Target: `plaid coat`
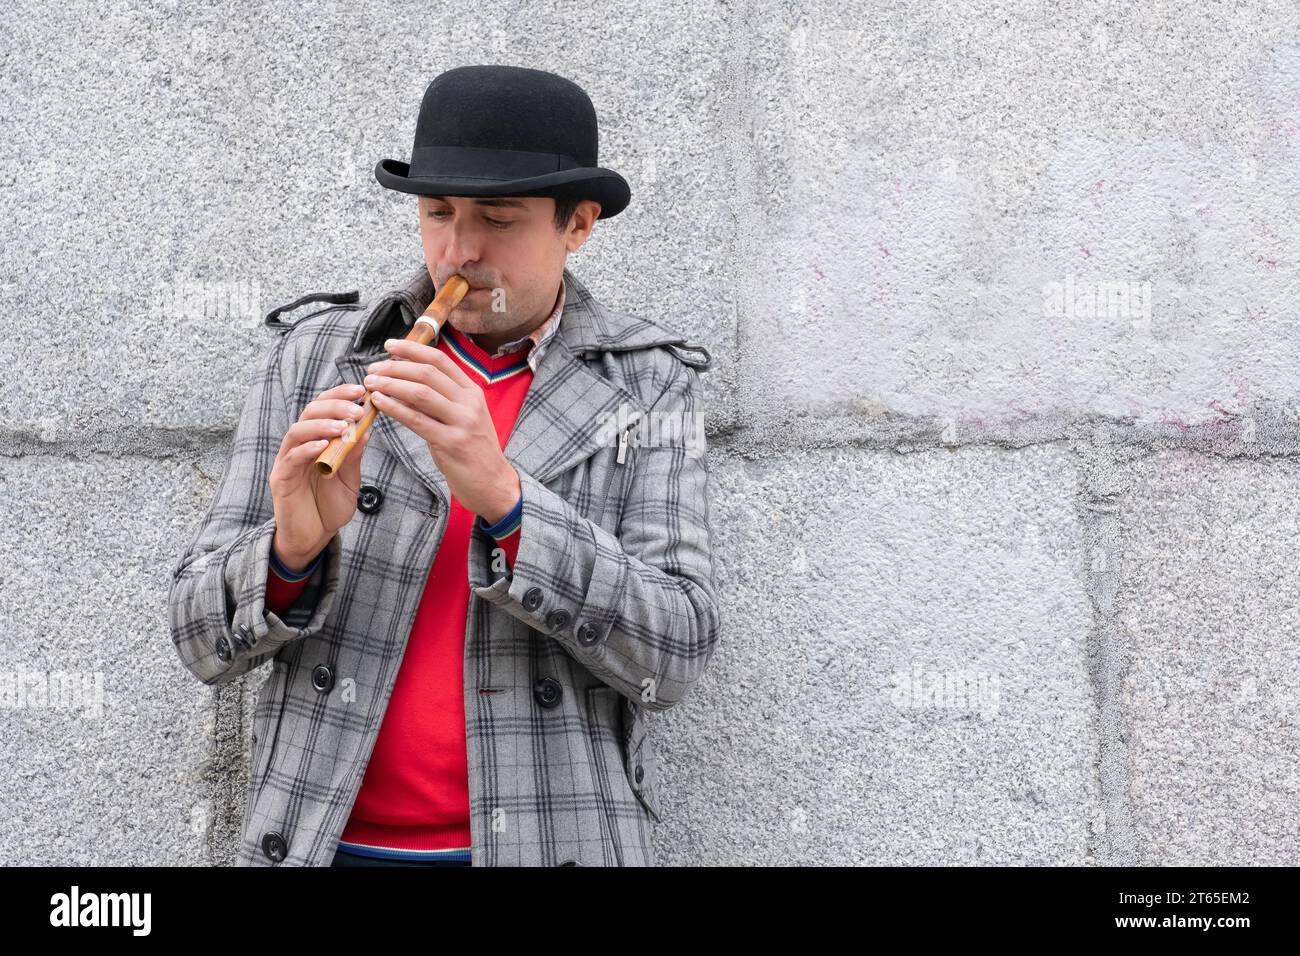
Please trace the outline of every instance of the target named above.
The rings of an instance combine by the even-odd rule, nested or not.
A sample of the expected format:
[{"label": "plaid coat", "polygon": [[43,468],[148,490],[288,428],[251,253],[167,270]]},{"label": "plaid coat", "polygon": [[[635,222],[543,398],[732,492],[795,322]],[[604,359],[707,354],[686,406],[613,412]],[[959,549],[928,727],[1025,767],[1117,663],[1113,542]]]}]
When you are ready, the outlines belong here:
[{"label": "plaid coat", "polygon": [[[703,673],[719,637],[699,372],[710,367],[710,353],[655,322],[606,309],[565,269],[566,296],[559,329],[543,354],[504,452],[519,473],[523,494],[522,532],[516,562],[508,571],[494,569],[493,540],[474,523],[468,554],[471,597],[465,632],[464,681],[473,865],[655,865],[650,832],[659,812],[655,761],[646,715],[678,703]],[[386,356],[383,339],[403,336],[434,294],[424,264],[405,286],[358,305],[355,293],[304,298],[333,303],[289,325],[271,312],[266,323],[282,331],[257,372],[237,425],[229,462],[210,508],[173,570],[169,599],[170,637],[183,665],[202,683],[219,686],[267,662],[272,669],[258,696],[238,866],[329,866],[359,788],[446,523],[450,492],[421,437],[380,414],[361,466],[362,484],[379,490],[382,505],[358,512],[333,538],[305,593],[283,619],[264,607],[274,517],[267,478],[285,431],[314,397],[340,382],[361,383],[367,364]]]}]

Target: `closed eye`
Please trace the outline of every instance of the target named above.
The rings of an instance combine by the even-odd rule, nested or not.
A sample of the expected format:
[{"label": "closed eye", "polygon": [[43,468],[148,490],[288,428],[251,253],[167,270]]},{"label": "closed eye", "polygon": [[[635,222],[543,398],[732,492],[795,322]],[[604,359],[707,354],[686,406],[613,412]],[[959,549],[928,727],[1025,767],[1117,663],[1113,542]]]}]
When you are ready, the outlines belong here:
[{"label": "closed eye", "polygon": [[[485,221],[496,228],[501,229],[505,228],[513,224],[513,221],[501,221],[485,217]],[[428,213],[429,217],[441,221],[442,217],[451,215],[445,211],[431,210]]]}]

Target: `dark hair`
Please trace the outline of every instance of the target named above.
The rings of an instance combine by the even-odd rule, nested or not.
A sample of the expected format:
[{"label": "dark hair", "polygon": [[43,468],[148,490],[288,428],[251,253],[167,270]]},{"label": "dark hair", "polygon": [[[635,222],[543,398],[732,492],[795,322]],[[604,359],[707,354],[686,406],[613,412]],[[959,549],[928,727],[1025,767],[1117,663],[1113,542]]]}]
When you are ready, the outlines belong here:
[{"label": "dark hair", "polygon": [[554,219],[556,230],[562,232],[567,228],[581,198],[575,197],[564,197],[556,196],[555,201],[555,210]]}]

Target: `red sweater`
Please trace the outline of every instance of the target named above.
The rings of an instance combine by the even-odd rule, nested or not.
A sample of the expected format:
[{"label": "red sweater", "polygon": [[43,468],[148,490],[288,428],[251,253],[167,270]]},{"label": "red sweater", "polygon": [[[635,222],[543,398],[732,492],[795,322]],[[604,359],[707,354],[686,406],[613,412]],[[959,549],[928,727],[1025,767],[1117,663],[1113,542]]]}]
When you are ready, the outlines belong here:
[{"label": "red sweater", "polygon": [[[437,551],[400,668],[366,772],[339,844],[342,849],[350,844],[413,851],[470,848],[467,742],[464,708],[464,640],[470,594],[467,561],[470,535],[475,516],[452,497],[446,532]],[[451,356],[483,390],[500,441],[504,449],[533,376],[527,358],[530,349],[494,357],[448,323],[436,346]],[[299,597],[311,574],[294,583],[270,572],[265,606],[280,615]],[[512,566],[520,539],[519,527],[498,541]]]}]

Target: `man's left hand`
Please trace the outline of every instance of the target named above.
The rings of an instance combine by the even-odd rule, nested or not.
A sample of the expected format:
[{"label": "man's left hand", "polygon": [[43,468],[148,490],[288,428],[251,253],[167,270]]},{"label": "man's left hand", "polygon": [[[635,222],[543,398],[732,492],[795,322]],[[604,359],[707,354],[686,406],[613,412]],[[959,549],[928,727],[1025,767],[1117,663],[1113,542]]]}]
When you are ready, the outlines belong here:
[{"label": "man's left hand", "polygon": [[501,520],[515,506],[520,494],[519,476],[502,451],[498,435],[482,389],[445,353],[434,347],[402,339],[388,339],[384,347],[394,358],[370,364],[364,384],[373,394],[374,407],[423,437],[453,496],[465,507],[491,525]]}]

